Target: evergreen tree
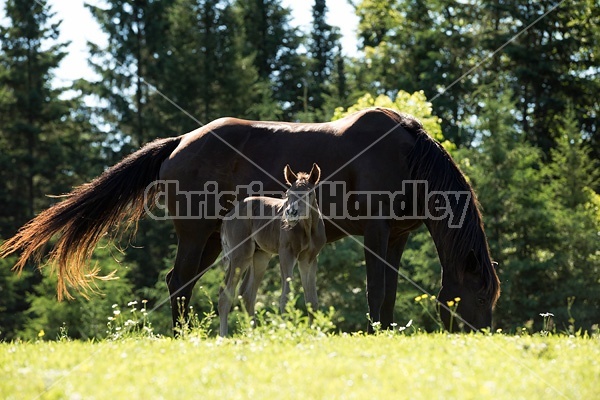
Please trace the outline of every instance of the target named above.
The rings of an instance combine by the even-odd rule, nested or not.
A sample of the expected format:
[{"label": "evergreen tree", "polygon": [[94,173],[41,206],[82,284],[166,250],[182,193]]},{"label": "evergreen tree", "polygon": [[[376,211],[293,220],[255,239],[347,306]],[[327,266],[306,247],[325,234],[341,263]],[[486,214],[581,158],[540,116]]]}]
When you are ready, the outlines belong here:
[{"label": "evergreen tree", "polygon": [[7,1],[6,6],[6,13],[11,25],[0,27],[1,46],[0,63],[3,72],[0,76],[0,85],[3,89],[2,115],[7,116],[0,129],[2,147],[7,151],[2,160],[9,165],[0,172],[3,176],[0,185],[4,185],[3,192],[11,195],[2,211],[2,233],[6,236],[12,233],[35,214],[48,201],[38,202],[44,194],[40,177],[46,171],[54,171],[58,160],[51,155],[52,150],[61,151],[54,146],[58,137],[57,122],[68,114],[68,103],[57,98],[65,89],[54,89],[49,85],[52,78],[52,69],[57,67],[61,60],[65,55],[65,43],[53,43],[46,51],[44,47],[57,39],[59,24],[49,22],[53,15],[45,9],[44,2],[31,1]]},{"label": "evergreen tree", "polygon": [[[88,121],[89,116],[79,96],[63,101],[68,88],[52,87],[53,73],[65,55],[67,43],[58,43],[60,22],[52,23],[54,15],[44,1],[17,1],[9,0],[5,7],[7,23],[0,27],[1,46],[0,53],[0,193],[2,208],[0,215],[0,239],[5,239],[13,235],[17,229],[40,211],[56,201],[46,195],[58,195],[68,192],[74,186],[89,178],[88,172],[98,165],[99,145],[97,137]],[[0,277],[1,307],[3,317],[0,322],[0,329],[4,338],[13,338],[25,322],[30,300],[25,295],[42,277],[30,269],[19,279],[12,275],[10,268],[16,260],[12,257],[2,261],[2,273]]]},{"label": "evergreen tree", "polygon": [[102,29],[107,35],[108,43],[106,48],[100,48],[97,44],[89,43],[93,68],[102,78],[91,85],[93,92],[102,100],[108,102],[109,107],[98,107],[96,112],[102,123],[111,127],[107,143],[119,151],[106,161],[111,165],[125,155],[149,141],[158,137],[170,136],[171,132],[160,119],[161,113],[157,111],[165,106],[148,84],[161,86],[161,77],[164,70],[164,54],[167,50],[166,45],[166,33],[168,29],[167,10],[172,1],[142,0],[133,2],[120,0],[111,0],[100,6],[86,4]]},{"label": "evergreen tree", "polygon": [[[554,235],[557,239],[557,244],[554,250],[552,272],[556,284],[548,295],[549,302],[562,328],[570,326],[589,330],[592,324],[598,323],[598,315],[597,311],[600,307],[600,296],[596,290],[600,280],[600,262],[598,240],[600,229],[600,196],[593,189],[599,182],[598,162],[591,157],[591,150],[587,143],[582,139],[581,128],[573,110],[569,108],[564,118],[557,118],[556,147],[550,151],[551,161],[543,170],[547,183],[546,190],[552,202],[546,211],[554,216]],[[573,300],[572,311],[568,308]]]},{"label": "evergreen tree", "polygon": [[332,78],[337,70],[336,61],[337,57],[341,54],[340,37],[339,28],[332,26],[326,22],[327,10],[326,0],[315,0],[312,10],[312,18],[313,16],[312,29],[308,46],[308,53],[310,57],[309,69],[310,75],[308,82],[306,82],[307,90],[305,97],[311,111],[315,113],[314,119],[322,119],[323,115],[323,108],[327,95],[331,95]]},{"label": "evergreen tree", "polygon": [[[253,55],[243,55],[245,37],[238,15],[228,1],[218,0],[177,0],[169,12],[169,18],[171,26],[168,36],[170,50],[166,56],[165,85],[165,93],[176,103],[190,112],[194,118],[204,123],[223,116],[233,116],[244,117],[257,97],[253,90],[253,86],[258,80],[258,75],[253,64]],[[188,118],[178,110],[174,109],[172,119]],[[188,130],[194,127],[194,120],[179,123],[188,126]]]},{"label": "evergreen tree", "polygon": [[[168,41],[169,23],[167,11],[173,1],[142,0],[133,2],[118,0],[112,0],[97,6],[87,5],[103,31],[107,34],[108,43],[105,49],[89,42],[93,67],[100,76],[100,80],[84,86],[101,100],[94,111],[95,119],[109,130],[104,139],[106,165],[112,165],[144,144],[156,138],[181,134],[167,117],[173,106],[157,92],[164,88],[165,56],[168,51]],[[154,221],[143,220],[139,224],[133,245],[135,249],[125,252],[124,260],[132,265],[129,276],[136,289],[154,285],[164,267],[162,257],[167,254],[169,244],[175,241],[171,224],[158,224]],[[177,111],[181,118],[189,118]],[[129,246],[127,241],[122,247]]]},{"label": "evergreen tree", "polygon": [[473,76],[466,77],[449,90],[444,91],[466,72],[477,59],[476,25],[478,17],[473,7],[457,6],[453,0],[442,0],[426,2],[420,0],[395,0],[391,2],[379,0],[363,0],[357,4],[356,12],[359,17],[358,31],[365,57],[359,64],[363,71],[358,85],[361,90],[393,97],[400,90],[411,92],[423,90],[428,99],[432,99],[436,112],[443,119],[443,130],[447,138],[459,147],[470,144],[473,138],[473,132],[468,132],[460,122],[470,113],[471,104],[470,97],[473,90]]},{"label": "evergreen tree", "polygon": [[[497,69],[508,72],[511,77],[510,84],[519,113],[519,121],[530,142],[542,148],[546,154],[554,145],[553,128],[554,116],[566,112],[568,104],[572,105],[585,134],[589,135],[597,146],[598,138],[597,114],[600,110],[597,98],[600,83],[597,76],[597,62],[594,52],[600,45],[598,30],[600,23],[600,12],[594,0],[577,0],[566,5],[558,1],[539,2],[533,0],[521,2],[499,2],[495,0],[482,1],[482,8],[485,12],[481,31],[483,48],[489,53],[511,40],[501,53],[495,56],[493,63]],[[525,27],[529,28],[515,37]]]},{"label": "evergreen tree", "polygon": [[[531,325],[534,320],[539,324],[534,330],[541,329],[540,312],[553,312],[561,329],[569,324],[568,299],[574,296],[580,297],[575,319],[579,325],[589,329],[597,315],[598,297],[590,287],[590,282],[598,282],[599,274],[596,234],[598,230],[597,196],[588,187],[594,183],[593,163],[589,158],[589,151],[576,138],[579,132],[573,119],[567,119],[561,131],[562,138],[558,148],[552,152],[553,160],[548,166],[544,166],[542,152],[528,143],[527,138],[515,116],[511,92],[500,95],[490,95],[476,127],[481,136],[481,144],[475,150],[464,150],[460,152],[461,163],[477,192],[482,205],[487,233],[493,258],[498,261],[503,293],[496,311],[496,324],[505,329]],[[489,93],[499,93],[498,85],[489,87]]]},{"label": "evergreen tree", "polygon": [[260,82],[256,87],[262,97],[251,109],[252,113],[263,119],[277,119],[292,120],[295,113],[302,110],[302,87],[297,84],[304,78],[305,68],[305,56],[299,53],[299,47],[304,39],[298,29],[290,26],[291,13],[289,9],[282,7],[280,0],[257,0],[249,1],[237,0],[236,5],[241,15],[245,36],[244,54],[253,58]]}]

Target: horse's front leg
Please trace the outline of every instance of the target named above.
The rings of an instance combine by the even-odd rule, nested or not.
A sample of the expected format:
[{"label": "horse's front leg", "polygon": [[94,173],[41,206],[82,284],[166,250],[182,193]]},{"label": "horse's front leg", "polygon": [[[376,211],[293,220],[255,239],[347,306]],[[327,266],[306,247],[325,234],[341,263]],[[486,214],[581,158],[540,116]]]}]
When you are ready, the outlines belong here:
[{"label": "horse's front leg", "polygon": [[386,265],[385,272],[385,293],[383,303],[381,309],[381,325],[384,330],[390,328],[394,320],[394,312],[398,281],[398,270],[400,267],[400,261],[409,235],[406,234],[401,236],[390,238],[388,245],[387,256],[387,261],[389,265]]},{"label": "horse's front leg", "polygon": [[368,332],[373,333],[373,328],[372,323],[381,322],[381,309],[384,301],[386,284],[385,280],[387,251],[390,230],[388,221],[384,220],[370,220],[366,227],[364,236],[365,256],[367,275],[367,296],[369,311],[371,322],[368,327]]},{"label": "horse's front leg", "polygon": [[281,250],[279,255],[280,259],[280,266],[282,286],[282,292],[280,300],[280,311],[283,315],[287,304],[290,291],[290,285],[293,273],[293,271],[297,258],[294,254],[287,249]]}]

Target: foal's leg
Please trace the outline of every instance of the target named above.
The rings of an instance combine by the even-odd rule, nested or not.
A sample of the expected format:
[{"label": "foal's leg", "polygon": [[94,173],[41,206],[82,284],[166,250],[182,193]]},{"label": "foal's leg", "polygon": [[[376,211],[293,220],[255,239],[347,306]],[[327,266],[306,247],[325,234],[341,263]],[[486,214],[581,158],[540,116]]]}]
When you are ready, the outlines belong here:
[{"label": "foal's leg", "polygon": [[252,268],[252,264],[253,242],[248,242],[231,251],[229,257],[229,261],[227,269],[225,287],[221,288],[219,297],[218,310],[220,321],[220,336],[226,336],[228,332],[228,315],[235,298],[238,284],[241,277],[248,267]]},{"label": "foal's leg", "polygon": [[279,258],[280,256],[280,264],[282,287],[282,292],[280,300],[280,311],[283,315],[287,304],[290,291],[290,283],[292,278],[293,272],[294,267],[297,260],[296,255],[295,255],[287,249],[280,250]]},{"label": "foal's leg", "polygon": [[253,265],[251,269],[247,274],[242,285],[242,297],[247,311],[250,316],[254,316],[257,293],[267,268],[271,255],[263,251],[255,251],[253,258]]},{"label": "foal's leg", "polygon": [[299,267],[304,293],[305,302],[308,309],[310,318],[312,319],[312,313],[309,311],[316,311],[318,307],[318,300],[316,283],[317,261],[316,259],[303,260],[299,262]]}]

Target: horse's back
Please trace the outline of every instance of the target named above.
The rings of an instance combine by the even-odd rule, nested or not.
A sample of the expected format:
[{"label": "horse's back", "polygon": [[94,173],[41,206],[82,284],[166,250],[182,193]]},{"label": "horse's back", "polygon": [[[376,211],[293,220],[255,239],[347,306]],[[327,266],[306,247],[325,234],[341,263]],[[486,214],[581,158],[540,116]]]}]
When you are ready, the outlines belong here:
[{"label": "horse's back", "polygon": [[[216,182],[219,191],[233,191],[252,182],[260,182],[264,191],[285,191],[287,187],[282,178],[283,169],[287,163],[295,170],[309,170],[315,162],[321,167],[323,179],[330,182],[343,183],[346,191],[394,191],[402,189],[402,180],[410,179],[407,158],[416,139],[413,131],[420,128],[418,121],[385,109],[372,109],[358,112],[336,121],[324,123],[294,123],[249,121],[232,118],[220,119],[186,135],[179,146],[164,163],[160,178],[178,180],[182,190],[201,190],[207,182]],[[352,234],[361,234],[362,223],[335,220]],[[329,215],[330,207],[340,199],[334,194],[332,198],[326,196],[327,203],[321,205],[324,214]],[[328,237],[344,236],[335,229],[327,223]],[[238,201],[244,197],[241,192]]]}]

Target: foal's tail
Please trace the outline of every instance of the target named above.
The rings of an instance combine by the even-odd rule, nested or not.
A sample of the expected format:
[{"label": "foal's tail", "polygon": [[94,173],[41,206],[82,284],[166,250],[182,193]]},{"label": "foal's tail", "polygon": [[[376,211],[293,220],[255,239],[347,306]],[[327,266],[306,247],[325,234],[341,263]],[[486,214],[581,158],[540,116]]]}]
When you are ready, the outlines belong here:
[{"label": "foal's tail", "polygon": [[130,223],[134,223],[145,215],[146,207],[155,196],[157,189],[156,185],[148,186],[158,178],[161,164],[175,149],[181,141],[180,137],[157,140],[148,144],[109,169],[92,181],[76,188],[62,201],[48,208],[26,224],[10,239],[0,247],[0,258],[19,251],[20,257],[13,269],[20,272],[30,258],[40,265],[44,246],[56,234],[61,234],[49,255],[49,261],[58,276],[57,292],[59,300],[65,297],[72,298],[67,287],[71,286],[82,293],[91,288],[90,284],[94,278],[102,279],[97,268],[89,268],[86,264],[96,244],[105,233],[125,219]]}]

